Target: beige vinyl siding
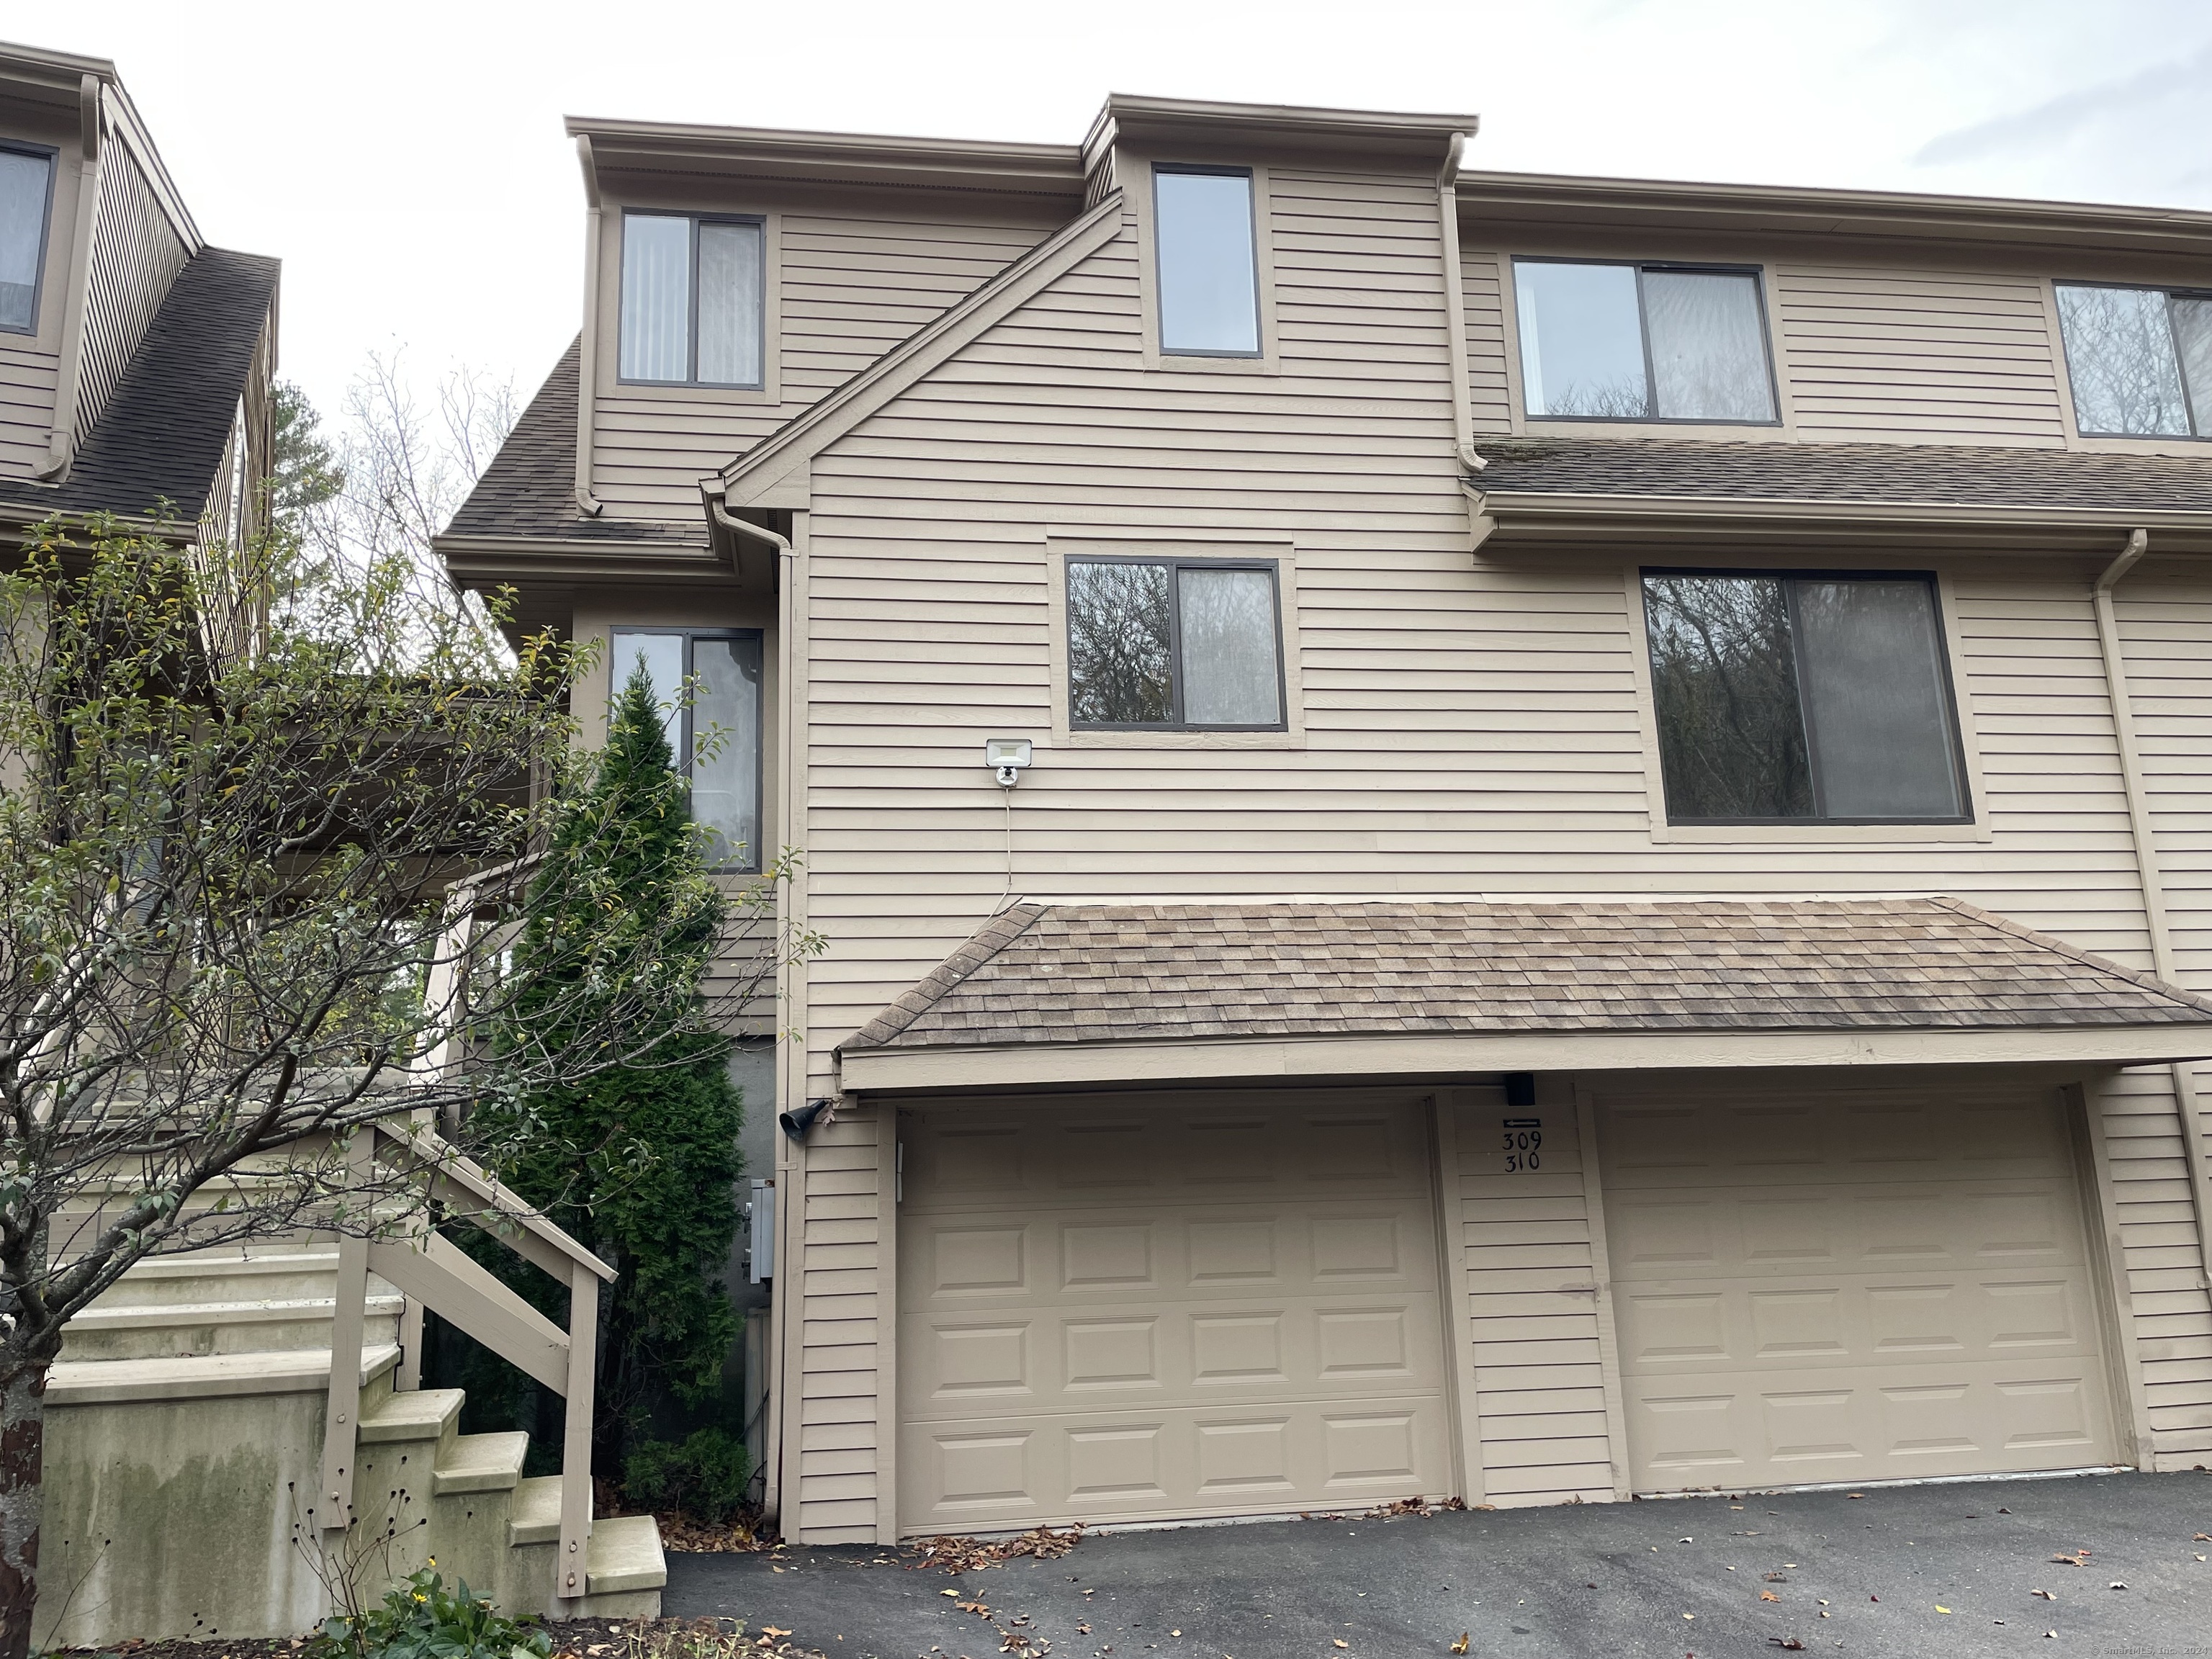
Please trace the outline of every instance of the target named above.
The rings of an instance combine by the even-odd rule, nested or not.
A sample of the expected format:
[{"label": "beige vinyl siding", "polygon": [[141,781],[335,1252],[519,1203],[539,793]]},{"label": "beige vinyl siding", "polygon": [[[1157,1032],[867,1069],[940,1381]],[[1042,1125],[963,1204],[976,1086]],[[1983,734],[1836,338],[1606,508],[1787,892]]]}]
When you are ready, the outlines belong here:
[{"label": "beige vinyl siding", "polygon": [[[963,222],[791,211],[779,217],[780,261],[775,272],[781,328],[769,351],[777,360],[781,402],[621,384],[613,334],[604,335],[593,440],[593,485],[611,513],[636,517],[697,517],[699,482],[995,275],[1054,228],[1049,223]],[[611,319],[620,303],[618,265],[601,283]]]},{"label": "beige vinyl siding", "polygon": [[129,149],[118,144],[112,149],[101,166],[84,323],[83,353],[74,431],[80,441],[92,427],[190,252]]},{"label": "beige vinyl siding", "polygon": [[1462,307],[1468,355],[1468,397],[1473,428],[1477,433],[1504,434],[1512,431],[1511,384],[1508,371],[1508,338],[1504,313],[1509,297],[1510,264],[1504,255],[1489,252],[1463,251],[1462,257]]},{"label": "beige vinyl siding", "polygon": [[[1447,1172],[1445,1234],[1464,1254],[1485,1500],[1500,1507],[1611,1498],[1614,1495],[1595,1294],[1560,1290],[1559,1286],[1597,1279],[1574,1107],[1552,1102],[1540,1112],[1507,1114],[1501,1089],[1468,1091],[1479,1098],[1450,1105],[1457,1167]],[[1502,1115],[1537,1115],[1544,1124],[1541,1170],[1508,1173],[1499,1152],[1498,1126]]]},{"label": "beige vinyl siding", "polygon": [[889,1328],[892,1289],[884,1272],[878,1113],[864,1109],[814,1132],[799,1171],[805,1201],[799,1225],[798,1271],[779,1273],[783,1293],[799,1291],[798,1360],[799,1464],[795,1483],[787,1468],[785,1524],[813,1542],[872,1541],[878,1532],[878,1340]]},{"label": "beige vinyl siding", "polygon": [[58,372],[58,356],[21,337],[0,337],[0,476],[26,477],[45,460],[48,447]]},{"label": "beige vinyl siding", "polygon": [[2040,278],[2020,275],[1792,264],[1774,265],[1770,283],[1780,319],[1787,377],[1799,432],[1803,437],[1868,441],[1979,441],[2063,444],[2065,435],[2057,368]]}]

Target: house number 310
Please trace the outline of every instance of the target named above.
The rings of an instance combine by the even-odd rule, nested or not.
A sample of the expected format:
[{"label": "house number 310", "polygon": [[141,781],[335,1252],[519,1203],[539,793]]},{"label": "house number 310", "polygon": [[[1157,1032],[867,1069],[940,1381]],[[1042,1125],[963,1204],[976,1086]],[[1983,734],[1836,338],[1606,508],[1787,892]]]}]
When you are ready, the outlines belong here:
[{"label": "house number 310", "polygon": [[1540,1169],[1541,1120],[1538,1118],[1509,1118],[1502,1120],[1503,1140],[1506,1171],[1510,1173],[1534,1171]]}]

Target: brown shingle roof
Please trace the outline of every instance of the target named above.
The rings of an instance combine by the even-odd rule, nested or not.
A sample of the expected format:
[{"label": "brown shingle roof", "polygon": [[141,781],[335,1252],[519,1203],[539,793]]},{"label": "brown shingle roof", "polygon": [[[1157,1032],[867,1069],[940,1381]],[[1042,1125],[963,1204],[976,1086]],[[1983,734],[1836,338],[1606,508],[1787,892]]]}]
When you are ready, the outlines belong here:
[{"label": "brown shingle roof", "polygon": [[848,1048],[1285,1036],[1568,1031],[1803,1030],[1858,1028],[2062,1028],[2212,1024],[2212,1002],[1955,899],[1174,904],[1012,907],[850,1039]]},{"label": "brown shingle roof", "polygon": [[1471,481],[1483,493],[1784,501],[1809,502],[2212,514],[2212,459],[2000,447],[1816,442],[1735,442],[1679,440],[1531,438],[1476,442],[1487,465]]}]

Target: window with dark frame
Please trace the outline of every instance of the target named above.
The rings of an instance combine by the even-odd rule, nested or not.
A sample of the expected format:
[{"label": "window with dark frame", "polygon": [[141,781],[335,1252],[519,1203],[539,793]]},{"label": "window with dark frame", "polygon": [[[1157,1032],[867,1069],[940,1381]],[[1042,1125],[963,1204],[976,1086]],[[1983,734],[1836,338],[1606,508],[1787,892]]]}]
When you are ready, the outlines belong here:
[{"label": "window with dark frame", "polygon": [[1168,355],[1257,357],[1261,354],[1253,176],[1249,169],[1160,165],[1154,169],[1154,222],[1160,349]]},{"label": "window with dark frame", "polygon": [[625,381],[759,389],[764,384],[764,224],[761,220],[632,212],[623,214],[619,337],[619,377]]},{"label": "window with dark frame", "polygon": [[1278,572],[1274,561],[1130,558],[1067,560],[1065,583],[1071,725],[1078,728],[1250,731],[1285,728]]},{"label": "window with dark frame", "polygon": [[2086,435],[2212,437],[2212,292],[2061,283],[2054,286],[2078,431]]},{"label": "window with dark frame", "polygon": [[0,143],[0,331],[27,334],[36,332],[39,300],[50,224],[56,152],[46,148]]},{"label": "window with dark frame", "polygon": [[1645,571],[1642,588],[1668,819],[1671,823],[1959,823],[1971,820],[1935,581],[1925,574]]},{"label": "window with dark frame", "polygon": [[689,781],[691,814],[709,832],[708,862],[716,869],[748,873],[760,870],[763,702],[763,635],[756,629],[616,629],[611,632],[610,707],[634,672],[642,665],[661,709],[671,749]]},{"label": "window with dark frame", "polygon": [[1513,264],[1526,415],[1534,417],[1773,425],[1778,418],[1759,270],[1753,269],[1520,258]]}]

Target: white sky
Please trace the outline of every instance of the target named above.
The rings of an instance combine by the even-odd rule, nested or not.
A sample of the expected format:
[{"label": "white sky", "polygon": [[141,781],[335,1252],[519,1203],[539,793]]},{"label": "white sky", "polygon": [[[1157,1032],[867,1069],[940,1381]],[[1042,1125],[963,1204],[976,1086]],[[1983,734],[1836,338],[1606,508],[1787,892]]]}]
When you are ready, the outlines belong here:
[{"label": "white sky", "polygon": [[282,371],[331,413],[368,351],[402,346],[418,380],[462,362],[511,380],[526,399],[579,325],[581,191],[564,113],[1066,143],[1079,140],[1107,91],[1481,114],[1469,165],[1515,170],[1890,188],[2212,207],[2212,3],[2194,0],[1471,0],[1448,5],[1400,0],[1119,0],[1092,5],[878,0],[776,4],[375,0],[368,5],[105,0],[45,15],[34,44],[113,58],[209,240],[283,259]]}]

